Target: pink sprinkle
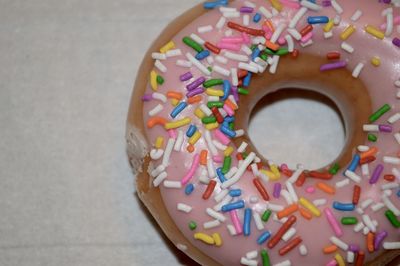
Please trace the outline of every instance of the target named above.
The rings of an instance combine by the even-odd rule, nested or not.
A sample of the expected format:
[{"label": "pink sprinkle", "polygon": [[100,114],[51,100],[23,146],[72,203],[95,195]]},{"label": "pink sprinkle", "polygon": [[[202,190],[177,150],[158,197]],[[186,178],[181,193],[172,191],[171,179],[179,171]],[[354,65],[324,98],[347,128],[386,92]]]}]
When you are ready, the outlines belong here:
[{"label": "pink sprinkle", "polygon": [[239,51],[241,47],[240,45],[223,42],[221,42],[217,44],[217,47],[221,49],[225,49],[235,51]]},{"label": "pink sprinkle", "polygon": [[298,9],[300,8],[300,4],[299,3],[288,0],[283,0],[279,1],[285,6],[293,9]]},{"label": "pink sprinkle", "polygon": [[327,266],[336,266],[337,264],[336,260],[334,259],[330,260],[326,265]]},{"label": "pink sprinkle", "polygon": [[[400,16],[396,16],[395,18],[394,16],[393,23],[395,25],[399,25],[400,23]],[[386,30],[387,26],[387,24],[385,23],[381,25],[380,28],[382,30]]]},{"label": "pink sprinkle", "polygon": [[264,34],[266,35],[264,37],[268,40],[270,40],[272,36],[273,33],[270,31]]},{"label": "pink sprinkle", "polygon": [[237,210],[233,210],[229,212],[230,214],[231,219],[235,228],[237,234],[241,234],[242,232],[242,227],[239,219],[237,214]]},{"label": "pink sprinkle", "polygon": [[308,42],[313,36],[313,32],[311,30],[310,32],[301,38],[301,42],[304,43]]},{"label": "pink sprinkle", "polygon": [[325,214],[327,219],[333,230],[336,235],[337,236],[339,237],[343,235],[343,231],[341,229],[338,223],[331,210],[332,209],[326,208],[325,207],[324,212]]},{"label": "pink sprinkle", "polygon": [[278,44],[281,45],[287,44],[286,43],[286,39],[284,37],[280,37],[278,40]]},{"label": "pink sprinkle", "polygon": [[176,139],[177,137],[176,130],[172,129],[168,129],[170,130],[167,130],[170,138]]},{"label": "pink sprinkle", "polygon": [[266,25],[264,25],[266,24],[262,25],[262,28],[266,34],[269,33],[271,33],[271,29]]},{"label": "pink sprinkle", "polygon": [[315,188],[312,186],[310,186],[306,188],[306,192],[310,194],[313,194],[315,192]]},{"label": "pink sprinkle", "polygon": [[251,42],[251,40],[248,34],[244,32],[242,32],[243,43],[244,42],[246,44],[250,44]]},{"label": "pink sprinkle", "polygon": [[190,180],[193,176],[199,165],[200,158],[199,154],[195,154],[191,167],[187,174],[182,178],[181,183],[182,185],[186,185]]},{"label": "pink sprinkle", "polygon": [[244,40],[242,36],[230,36],[226,37],[222,37],[220,42],[222,43],[237,44],[242,44]]},{"label": "pink sprinkle", "polygon": [[231,106],[229,106],[225,104],[224,104],[223,108],[227,113],[229,116],[233,116],[234,115],[234,111],[229,107]]},{"label": "pink sprinkle", "polygon": [[214,133],[215,138],[217,138],[222,144],[227,145],[232,141],[224,134],[218,129],[219,130],[215,130]]},{"label": "pink sprinkle", "polygon": [[216,155],[212,157],[214,162],[217,163],[222,163],[223,162],[223,158],[219,155]]}]

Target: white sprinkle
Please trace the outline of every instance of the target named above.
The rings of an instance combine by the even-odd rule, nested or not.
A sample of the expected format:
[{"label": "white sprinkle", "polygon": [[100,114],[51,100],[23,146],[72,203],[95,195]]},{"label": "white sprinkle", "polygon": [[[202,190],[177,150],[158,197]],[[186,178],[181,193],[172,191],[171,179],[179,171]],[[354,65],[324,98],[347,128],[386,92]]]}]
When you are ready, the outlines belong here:
[{"label": "white sprinkle", "polygon": [[341,47],[342,49],[349,53],[353,53],[354,52],[354,48],[349,44],[345,42],[342,42]]},{"label": "white sprinkle", "polygon": [[166,146],[163,158],[161,163],[167,167],[169,164],[170,156],[172,152],[175,143],[175,139],[171,138],[169,138],[169,139]]},{"label": "white sprinkle", "polygon": [[272,265],[275,266],[291,266],[292,265],[290,260],[287,260],[283,261],[279,263]]},{"label": "white sprinkle", "polygon": [[256,266],[258,265],[258,261],[256,260],[250,260],[244,257],[242,257],[240,263],[243,265],[252,266]]},{"label": "white sprinkle", "polygon": [[364,67],[364,64],[362,63],[358,63],[356,67],[354,69],[352,73],[352,75],[354,78],[358,78],[361,72]]},{"label": "white sprinkle", "polygon": [[224,222],[226,221],[226,217],[222,214],[210,208],[207,208],[206,211],[207,214],[213,218],[220,221],[220,222]]},{"label": "white sprinkle", "polygon": [[237,151],[239,153],[241,153],[245,151],[248,145],[249,144],[243,141],[239,147]]},{"label": "white sprinkle", "polygon": [[292,238],[296,233],[296,229],[293,227],[292,227],[282,236],[282,240],[284,240],[286,242]]},{"label": "white sprinkle", "polygon": [[226,190],[221,190],[214,198],[214,199],[217,203],[222,201],[229,193],[229,190],[225,189]]},{"label": "white sprinkle", "polygon": [[174,149],[175,151],[179,151],[181,150],[184,139],[184,135],[181,129],[180,131],[179,129],[178,134],[176,141],[174,145]]},{"label": "white sprinkle", "polygon": [[383,184],[381,187],[382,190],[385,190],[397,188],[400,186],[398,183],[393,182],[391,183]]},{"label": "white sprinkle", "polygon": [[313,44],[313,40],[311,39],[306,42],[305,43],[301,42],[300,43],[301,47],[305,48],[306,47],[311,46]]},{"label": "white sprinkle", "polygon": [[292,36],[291,36],[287,34],[286,36],[285,34],[285,39],[287,43],[288,49],[289,52],[293,52],[294,50],[294,42]]},{"label": "white sprinkle", "polygon": [[353,181],[357,183],[360,183],[361,181],[361,177],[359,176],[355,173],[349,170],[346,170],[344,175],[349,178]]},{"label": "white sprinkle", "polygon": [[271,37],[270,41],[273,43],[276,43],[278,40],[280,36],[285,29],[286,28],[286,24],[282,23],[280,23],[275,30],[272,36]]},{"label": "white sprinkle", "polygon": [[226,37],[232,36],[233,32],[231,29],[229,29],[225,31],[224,34]]},{"label": "white sprinkle", "polygon": [[369,176],[369,165],[367,164],[362,164],[361,167],[361,172],[363,176]]},{"label": "white sprinkle", "polygon": [[175,50],[171,50],[167,51],[166,55],[168,58],[173,57],[179,56],[183,54],[182,53],[180,49],[173,49]]},{"label": "white sprinkle", "polygon": [[152,109],[148,112],[149,117],[150,116],[153,116],[157,114],[163,110],[163,105],[159,104],[157,105]]},{"label": "white sprinkle", "polygon": [[392,168],[392,174],[395,175],[396,178],[399,179],[400,179],[400,171],[398,169],[394,168]]},{"label": "white sprinkle", "polygon": [[177,67],[178,66],[189,68],[193,65],[192,64],[190,61],[182,60],[177,60],[176,63]]},{"label": "white sprinkle", "polygon": [[346,243],[334,236],[332,236],[331,238],[330,236],[330,241],[334,244],[340,248],[345,251],[347,251],[348,247],[348,245]]},{"label": "white sprinkle", "polygon": [[327,202],[327,200],[323,198],[321,199],[317,199],[313,201],[313,203],[316,207],[325,205]]},{"label": "white sprinkle", "polygon": [[331,31],[327,32],[324,32],[324,38],[327,39],[334,37],[333,36],[333,32]]},{"label": "white sprinkle", "polygon": [[168,98],[164,95],[160,93],[156,92],[152,94],[153,99],[156,99],[162,101],[164,103],[166,103],[167,99]]},{"label": "white sprinkle", "polygon": [[254,250],[246,253],[246,258],[252,260],[252,259],[256,259],[258,257],[258,253],[257,250]]},{"label": "white sprinkle", "polygon": [[363,131],[368,132],[379,132],[379,127],[378,125],[370,124],[364,124],[363,127]]},{"label": "white sprinkle", "polygon": [[166,179],[168,175],[167,174],[164,170],[163,172],[158,175],[153,181],[153,183],[154,187],[158,187],[164,179]]},{"label": "white sprinkle", "polygon": [[217,140],[212,140],[212,142],[216,148],[222,151],[226,150],[227,146],[223,144]]},{"label": "white sprinkle", "polygon": [[302,37],[300,33],[295,29],[294,28],[290,28],[288,29],[287,30],[287,31],[294,39],[299,41]]},{"label": "white sprinkle", "polygon": [[399,165],[400,165],[400,158],[388,156],[384,156],[383,158],[383,162],[390,164]]},{"label": "white sprinkle", "polygon": [[231,236],[235,236],[237,234],[234,226],[230,224],[228,225],[227,226],[228,231]]},{"label": "white sprinkle", "polygon": [[159,70],[164,73],[167,72],[167,68],[166,66],[162,64],[160,60],[156,60],[155,63],[155,67]]},{"label": "white sprinkle", "polygon": [[264,230],[264,225],[261,218],[259,213],[254,211],[253,214],[253,218],[255,222],[256,226],[256,227],[259,231]]},{"label": "white sprinkle", "polygon": [[229,195],[227,195],[223,200],[213,207],[213,209],[217,211],[221,211],[222,206],[227,204],[230,203],[233,198]]},{"label": "white sprinkle", "polygon": [[291,196],[289,192],[288,191],[283,189],[282,191],[281,189],[281,195],[285,200],[288,206],[289,205],[293,204],[293,201]]},{"label": "white sprinkle", "polygon": [[161,164],[158,167],[151,171],[150,175],[153,177],[156,177],[157,176],[165,170],[165,166]]},{"label": "white sprinkle", "polygon": [[237,68],[231,68],[231,72],[232,84],[234,86],[238,86],[238,77]]},{"label": "white sprinkle", "polygon": [[211,75],[211,72],[198,60],[191,54],[190,53],[186,53],[186,56],[191,63],[195,66],[204,74],[208,76]]},{"label": "white sprinkle", "polygon": [[293,183],[291,183],[287,181],[285,184],[288,191],[293,201],[297,203],[298,201],[298,197],[294,188],[292,184]]},{"label": "white sprinkle", "polygon": [[337,188],[341,188],[350,184],[350,180],[348,179],[343,179],[343,180],[336,182],[335,185]]},{"label": "white sprinkle", "polygon": [[300,3],[302,6],[314,11],[319,11],[321,8],[322,7],[314,3],[310,2],[306,0],[302,0]]},{"label": "white sprinkle", "polygon": [[259,198],[258,197],[253,195],[254,196],[250,196],[250,203],[255,204],[259,201]]},{"label": "white sprinkle", "polygon": [[383,244],[383,248],[388,250],[389,249],[400,249],[400,242],[384,242]]},{"label": "white sprinkle", "polygon": [[178,203],[177,205],[177,209],[180,211],[187,213],[191,212],[192,208],[192,207],[183,203]]},{"label": "white sprinkle", "polygon": [[209,184],[210,180],[206,175],[200,175],[199,178],[198,178],[201,183],[206,185]]},{"label": "white sprinkle", "polygon": [[209,178],[212,178],[216,177],[215,167],[214,166],[212,162],[213,161],[209,159],[208,161],[207,159],[207,169]]},{"label": "white sprinkle", "polygon": [[154,52],[153,54],[152,52],[152,59],[159,60],[166,60],[167,58],[166,54],[162,53],[158,53]]},{"label": "white sprinkle", "polygon": [[278,219],[277,214],[274,213],[272,217],[274,221],[276,221],[282,224],[286,222],[288,219],[287,217],[281,218],[283,219]]},{"label": "white sprinkle", "polygon": [[365,152],[369,150],[370,148],[368,146],[364,145],[359,145],[358,147],[357,145],[357,150],[360,152]]},{"label": "white sprinkle", "polygon": [[370,232],[370,231],[368,227],[364,227],[363,230],[363,234],[366,235]]},{"label": "white sprinkle", "polygon": [[222,75],[227,77],[230,76],[230,72],[229,70],[224,68],[217,65],[214,65],[213,68],[214,71]]},{"label": "white sprinkle", "polygon": [[216,58],[216,61],[223,64],[227,64],[228,60],[227,58],[220,55],[219,54]]},{"label": "white sprinkle", "polygon": [[389,122],[387,123],[393,124],[399,120],[400,120],[400,113],[398,112],[389,117],[387,121]]},{"label": "white sprinkle", "polygon": [[354,14],[352,15],[351,20],[355,22],[359,19],[362,15],[363,14],[361,10],[357,9],[359,10],[356,10]]},{"label": "white sprinkle", "polygon": [[371,209],[375,212],[376,212],[381,209],[386,205],[382,203],[377,203],[373,205],[372,204]]},{"label": "white sprinkle", "polygon": [[394,138],[395,138],[398,144],[400,144],[400,133],[398,132],[394,134]]},{"label": "white sprinkle", "polygon": [[225,177],[228,179],[232,177],[237,171],[238,170],[237,167],[233,166],[235,167],[231,167],[229,171],[225,174]]},{"label": "white sprinkle", "polygon": [[241,62],[238,64],[238,68],[249,71],[250,72],[254,73],[258,73],[258,68],[246,63]]},{"label": "white sprinkle", "polygon": [[218,220],[211,220],[213,221],[205,222],[203,225],[204,229],[209,229],[217,227],[222,223]]},{"label": "white sprinkle", "polygon": [[384,190],[383,193],[383,195],[387,195],[385,196],[389,197],[393,194],[391,190]]},{"label": "white sprinkle", "polygon": [[374,224],[372,222],[369,216],[370,215],[365,214],[363,215],[362,216],[362,217],[364,224],[368,227],[370,231],[374,233],[376,232],[376,228]]},{"label": "white sprinkle", "polygon": [[248,16],[247,14],[243,16],[243,24],[244,26],[248,26],[250,21],[250,19],[249,14]]},{"label": "white sprinkle", "polygon": [[249,1],[245,1],[244,4],[244,6],[254,8],[257,6],[255,4]]},{"label": "white sprinkle", "polygon": [[207,25],[205,26],[201,26],[197,28],[197,31],[200,33],[204,33],[209,32],[213,30],[213,26],[211,25]]},{"label": "white sprinkle", "polygon": [[269,202],[268,201],[267,205],[270,210],[276,212],[278,212],[284,209],[284,206],[276,204],[273,204]]},{"label": "white sprinkle", "polygon": [[239,18],[240,16],[240,12],[236,11],[234,12],[224,12],[223,15],[225,18]]},{"label": "white sprinkle", "polygon": [[393,18],[393,9],[391,8],[387,8],[388,12],[386,12],[386,27],[385,36],[390,36],[393,32],[394,25]]},{"label": "white sprinkle", "polygon": [[400,210],[392,203],[388,197],[384,194],[383,196],[382,194],[382,198],[383,202],[386,206],[388,208],[397,216],[400,216]]},{"label": "white sprinkle", "polygon": [[373,203],[373,199],[369,198],[367,199],[362,202],[361,203],[360,205],[362,209],[366,209],[369,205]]},{"label": "white sprinkle", "polygon": [[343,9],[342,8],[336,1],[337,0],[331,0],[331,4],[332,6],[338,14],[342,14],[343,13]]},{"label": "white sprinkle", "polygon": [[263,15],[268,19],[272,18],[272,13],[264,7],[262,5],[259,9],[259,12]]},{"label": "white sprinkle", "polygon": [[290,178],[289,177],[288,182],[292,183],[292,184],[296,182],[300,176],[304,169],[304,166],[300,164],[299,165],[298,163],[297,168]]},{"label": "white sprinkle", "polygon": [[152,160],[157,160],[161,158],[164,152],[164,150],[160,149],[152,149],[150,152],[150,156]]},{"label": "white sprinkle", "polygon": [[249,60],[248,56],[234,53],[228,51],[226,52],[225,52],[224,56],[229,59],[238,61],[243,62],[247,62]]},{"label": "white sprinkle", "polygon": [[356,232],[361,232],[359,231],[363,230],[364,226],[363,222],[359,221],[361,222],[359,222],[355,225],[353,230]]},{"label": "white sprinkle", "polygon": [[277,16],[279,14],[279,10],[278,12],[273,6],[272,8],[272,13],[273,17]]},{"label": "white sprinkle", "polygon": [[354,252],[350,251],[348,251],[347,254],[347,262],[349,263],[353,263],[354,261],[355,256]]},{"label": "white sprinkle", "polygon": [[199,107],[202,112],[207,116],[208,116],[212,115],[212,111],[208,108],[209,107],[204,104],[201,104],[200,107]]},{"label": "white sprinkle", "polygon": [[225,24],[226,22],[226,18],[222,16],[221,16],[217,23],[215,27],[219,30],[221,30]]},{"label": "white sprinkle", "polygon": [[306,256],[308,253],[308,251],[305,245],[303,244],[301,244],[299,248],[299,251],[302,256]]},{"label": "white sprinkle", "polygon": [[164,187],[169,188],[180,188],[182,187],[182,183],[178,181],[174,181],[166,180],[163,182]]},{"label": "white sprinkle", "polygon": [[182,251],[186,251],[187,250],[187,246],[183,244],[178,243],[177,246],[178,249]]},{"label": "white sprinkle", "polygon": [[252,50],[247,46],[246,45],[242,45],[241,48],[241,52],[242,50],[245,54],[250,55],[252,54]]},{"label": "white sprinkle", "polygon": [[[398,88],[400,88],[400,80],[396,80],[394,83],[394,85]],[[399,27],[400,29],[400,26]]]},{"label": "white sprinkle", "polygon": [[333,22],[334,20],[334,25],[337,26],[340,24],[341,20],[342,19],[340,15],[337,14],[334,19]]},{"label": "white sprinkle", "polygon": [[361,215],[365,212],[364,211],[363,209],[358,207],[358,209],[357,207],[355,211],[360,215]]},{"label": "white sprinkle", "polygon": [[234,184],[239,180],[246,170],[249,165],[251,164],[255,157],[256,156],[254,152],[251,152],[246,158],[241,165],[238,170],[233,177],[221,184],[221,187],[224,189],[229,187]]},{"label": "white sprinkle", "polygon": [[280,57],[281,56],[275,55],[272,57],[272,61],[270,69],[269,67],[269,71],[271,74],[275,74],[279,63]]}]

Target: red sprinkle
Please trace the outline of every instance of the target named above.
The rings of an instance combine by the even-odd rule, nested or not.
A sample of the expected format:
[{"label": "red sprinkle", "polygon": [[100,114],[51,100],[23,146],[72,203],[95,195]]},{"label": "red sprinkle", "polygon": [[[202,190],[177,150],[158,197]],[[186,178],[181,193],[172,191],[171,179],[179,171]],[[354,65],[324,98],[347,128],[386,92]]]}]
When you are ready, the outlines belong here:
[{"label": "red sprinkle", "polygon": [[355,262],[355,266],[362,266],[364,261],[365,255],[363,251],[359,251],[357,255],[356,261]]},{"label": "red sprinkle", "polygon": [[220,112],[219,111],[217,107],[212,107],[211,110],[213,114],[216,118],[216,119],[219,124],[223,123],[224,119]]},{"label": "red sprinkle", "polygon": [[299,187],[303,186],[304,182],[305,184],[306,178],[307,177],[305,173],[306,172],[302,172],[297,180],[295,184],[297,184],[295,185]]},{"label": "red sprinkle", "polygon": [[259,178],[254,178],[253,181],[253,183],[261,195],[264,200],[267,201],[269,200],[269,196],[267,191],[263,184],[262,183]]},{"label": "red sprinkle", "polygon": [[336,52],[328,52],[326,56],[327,59],[330,60],[335,60],[340,59],[341,55],[340,53],[335,51]]},{"label": "red sprinkle", "polygon": [[282,256],[284,255],[293,249],[301,243],[302,241],[301,237],[300,236],[295,238],[289,242],[279,250],[279,254]]},{"label": "red sprinkle", "polygon": [[313,26],[310,24],[307,25],[307,26],[303,28],[300,32],[301,35],[304,36],[306,35],[313,30]]},{"label": "red sprinkle", "polygon": [[292,53],[291,52],[291,56],[294,58],[297,58],[299,55],[299,50],[295,49],[294,49]]},{"label": "red sprinkle", "polygon": [[232,29],[236,30],[240,32],[244,32],[250,34],[248,35],[257,36],[264,36],[265,32],[263,30],[259,30],[246,27],[235,23],[230,21],[231,22],[228,22],[227,26]]},{"label": "red sprinkle", "polygon": [[323,173],[315,171],[311,171],[308,173],[308,177],[316,178],[319,179],[328,180],[332,178],[334,176],[328,172]]},{"label": "red sprinkle", "polygon": [[268,248],[272,248],[276,246],[278,244],[282,237],[291,227],[296,221],[297,220],[296,216],[291,215],[288,219],[281,227],[275,235],[269,240],[268,245],[267,243]]},{"label": "red sprinkle", "polygon": [[390,174],[386,174],[388,175],[384,175],[384,179],[387,181],[392,182],[395,180],[395,176]]},{"label": "red sprinkle", "polygon": [[206,43],[204,44],[206,48],[215,54],[219,54],[221,50],[221,49],[216,46],[213,44],[207,41],[208,42],[204,42]]},{"label": "red sprinkle", "polygon": [[241,79],[247,76],[248,72],[247,70],[239,69],[237,75],[238,73],[238,78]]},{"label": "red sprinkle", "polygon": [[205,200],[209,199],[212,194],[214,190],[216,185],[216,181],[215,180],[211,180],[208,185],[205,191],[202,196],[203,199]]},{"label": "red sprinkle", "polygon": [[359,201],[361,192],[361,187],[357,185],[356,184],[353,188],[353,194],[352,203],[355,205],[357,205]]}]

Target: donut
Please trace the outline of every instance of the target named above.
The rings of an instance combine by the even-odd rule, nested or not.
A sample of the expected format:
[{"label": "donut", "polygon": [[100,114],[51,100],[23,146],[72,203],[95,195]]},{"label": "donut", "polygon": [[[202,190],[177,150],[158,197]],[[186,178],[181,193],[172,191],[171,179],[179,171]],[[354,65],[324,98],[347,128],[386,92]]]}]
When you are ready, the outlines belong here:
[{"label": "donut", "polygon": [[[149,49],[138,72],[129,110],[126,135],[128,157],[137,174],[136,181],[137,194],[167,236],[177,248],[202,265],[398,265],[400,261],[400,110],[398,102],[400,97],[400,29],[399,1],[324,0],[320,1],[264,0],[234,1],[218,0],[197,5],[169,24]],[[334,161],[321,169],[306,169],[300,164],[291,169],[285,164],[277,164],[259,152],[247,132],[251,111],[260,99],[285,88],[309,90],[325,95],[335,103],[343,116],[346,132],[345,148]],[[265,133],[270,125],[260,125],[258,129]]]}]

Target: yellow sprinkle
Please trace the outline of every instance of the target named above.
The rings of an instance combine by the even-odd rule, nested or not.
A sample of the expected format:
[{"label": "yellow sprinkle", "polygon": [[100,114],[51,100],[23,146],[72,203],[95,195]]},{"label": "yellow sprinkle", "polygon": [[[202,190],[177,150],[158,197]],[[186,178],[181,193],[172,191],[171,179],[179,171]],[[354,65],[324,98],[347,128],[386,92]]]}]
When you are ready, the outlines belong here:
[{"label": "yellow sprinkle", "polygon": [[157,80],[157,73],[153,70],[152,72],[151,70],[150,77],[150,84],[153,91],[157,91],[158,87]]},{"label": "yellow sprinkle", "polygon": [[283,8],[283,7],[279,0],[270,0],[271,4],[277,11],[281,12]]},{"label": "yellow sprinkle", "polygon": [[318,217],[321,216],[321,213],[319,209],[312,203],[306,199],[302,197],[300,197],[299,202],[302,205],[307,209],[314,215]]},{"label": "yellow sprinkle", "polygon": [[197,131],[192,135],[194,136],[190,137],[189,142],[192,146],[193,145],[199,140],[202,135],[199,131]]},{"label": "yellow sprinkle", "polygon": [[377,38],[382,40],[383,38],[384,40],[385,35],[386,34],[373,26],[369,25],[368,24],[365,28],[365,31],[370,34]]},{"label": "yellow sprinkle", "polygon": [[271,171],[263,169],[260,169],[259,171],[269,177],[270,180],[275,181],[279,179],[279,177],[278,177]]},{"label": "yellow sprinkle", "polygon": [[210,96],[217,96],[221,97],[224,96],[224,92],[222,90],[212,89],[213,88],[209,88],[207,89],[206,90],[206,94]]},{"label": "yellow sprinkle", "polygon": [[205,115],[201,109],[200,108],[196,108],[194,112],[194,113],[196,116],[197,117],[200,119],[202,119]]},{"label": "yellow sprinkle", "polygon": [[179,101],[178,99],[172,98],[171,100],[171,104],[174,106],[178,105]]},{"label": "yellow sprinkle", "polygon": [[158,137],[157,138],[155,142],[155,147],[158,149],[162,148],[164,139],[164,138],[160,136]]},{"label": "yellow sprinkle", "polygon": [[214,238],[206,234],[202,233],[195,233],[194,236],[195,239],[200,240],[205,243],[210,245],[214,245],[215,243],[215,242]]},{"label": "yellow sprinkle", "polygon": [[214,240],[216,246],[222,246],[222,239],[219,233],[213,233],[212,236]]},{"label": "yellow sprinkle", "polygon": [[206,124],[205,126],[207,130],[213,130],[219,127],[219,125],[216,121],[215,123]]},{"label": "yellow sprinkle", "polygon": [[336,262],[337,260],[338,266],[345,266],[345,262],[342,256],[338,253],[336,253],[335,256],[335,257]]},{"label": "yellow sprinkle", "polygon": [[225,158],[226,157],[231,155],[234,150],[233,147],[229,146],[225,149],[224,154]]},{"label": "yellow sprinkle", "polygon": [[181,127],[187,125],[191,122],[191,119],[187,117],[176,121],[171,122],[167,122],[164,127],[168,130],[169,129],[173,129]]},{"label": "yellow sprinkle", "polygon": [[371,64],[376,67],[380,66],[381,62],[379,57],[375,56],[371,59]]},{"label": "yellow sprinkle", "polygon": [[280,174],[279,170],[277,166],[273,164],[272,165],[271,163],[270,168],[274,175],[278,178],[280,178]]},{"label": "yellow sprinkle", "polygon": [[350,25],[341,33],[340,37],[342,40],[346,40],[355,32],[356,28],[355,29],[354,25]]},{"label": "yellow sprinkle", "polygon": [[332,29],[334,25],[334,23],[333,19],[330,19],[328,23],[326,23],[326,24],[323,28],[324,32],[330,32]]},{"label": "yellow sprinkle", "polygon": [[160,47],[160,52],[163,53],[165,53],[170,50],[175,48],[175,43],[172,41],[170,41],[161,48]]}]

